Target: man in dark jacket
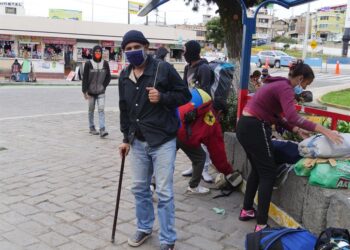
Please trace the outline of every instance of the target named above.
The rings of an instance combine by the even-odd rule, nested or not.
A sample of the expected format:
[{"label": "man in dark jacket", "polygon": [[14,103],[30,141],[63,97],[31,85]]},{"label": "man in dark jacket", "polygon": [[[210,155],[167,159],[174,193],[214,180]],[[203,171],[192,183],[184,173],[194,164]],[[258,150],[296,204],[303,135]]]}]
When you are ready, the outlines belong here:
[{"label": "man in dark jacket", "polygon": [[149,42],[140,31],[132,30],[124,35],[121,46],[130,64],[126,69],[121,72],[119,80],[119,92],[120,126],[124,136],[123,143],[118,147],[121,155],[127,155],[131,147],[131,166],[133,178],[132,192],[135,197],[136,207],[137,229],[136,233],[128,239],[128,244],[135,247],[140,246],[145,240],[151,236],[153,225],[155,220],[150,186],[153,173],[155,175],[156,185],[156,190],[159,200],[158,204],[159,238],[162,250],[174,249],[176,239],[173,181],[176,151],[176,136],[179,124],[176,114],[176,108],[188,102],[191,98],[190,92],[177,72],[169,63],[156,60],[147,54]]},{"label": "man in dark jacket", "polygon": [[[93,48],[93,52],[92,59],[86,62],[84,67],[84,71],[82,85],[82,90],[84,97],[89,103],[89,122],[90,134],[96,135],[100,134],[101,139],[109,134],[108,133],[105,128],[105,116],[104,112],[105,100],[105,91],[110,82],[111,78],[110,70],[108,62],[102,59],[102,47],[98,45]],[[98,106],[99,120],[99,126],[100,132],[97,131],[94,124],[94,113],[96,101]]]},{"label": "man in dark jacket", "polygon": [[[211,92],[210,90],[214,75],[209,65],[207,60],[200,57],[201,45],[196,41],[192,40],[185,43],[184,57],[187,63],[184,70],[184,80],[187,85],[191,89],[195,87],[203,90],[211,96]],[[206,157],[205,161],[204,168],[201,174],[205,182],[212,182],[213,180],[212,176],[209,173],[209,166],[211,163],[210,157],[207,149],[203,144],[203,149],[206,153]],[[199,185],[195,187],[188,190],[192,193],[197,193],[204,194],[209,192],[209,189]],[[182,172],[182,176],[191,176],[193,171],[192,167]],[[198,173],[200,171],[194,171]],[[197,177],[194,178],[197,179]]]}]

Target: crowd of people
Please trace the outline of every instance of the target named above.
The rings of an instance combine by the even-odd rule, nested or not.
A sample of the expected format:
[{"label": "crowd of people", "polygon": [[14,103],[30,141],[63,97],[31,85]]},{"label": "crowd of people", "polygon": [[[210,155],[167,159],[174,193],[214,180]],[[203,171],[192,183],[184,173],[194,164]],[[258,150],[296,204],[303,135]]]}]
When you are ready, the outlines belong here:
[{"label": "crowd of people", "polygon": [[[120,128],[124,138],[119,147],[120,157],[130,156],[133,185],[131,190],[135,198],[136,209],[136,232],[128,240],[129,245],[135,247],[142,245],[151,235],[155,219],[152,195],[152,179],[158,199],[159,238],[161,250],[173,250],[176,240],[173,179],[177,149],[182,149],[192,162],[192,166],[182,174],[191,177],[187,190],[187,194],[206,194],[211,191],[200,184],[201,178],[208,182],[214,181],[207,171],[211,161],[219,173],[215,179],[215,184],[224,183],[232,188],[241,185],[242,177],[227,160],[220,123],[220,115],[222,110],[218,109],[211,92],[211,86],[214,75],[207,61],[200,57],[201,46],[195,41],[188,41],[184,47],[184,55],[187,65],[182,79],[174,67],[164,60],[168,52],[165,48],[158,50],[155,57],[148,55],[149,41],[140,31],[131,30],[124,35],[121,46],[130,65],[121,72],[118,86],[119,92]],[[247,185],[243,206],[238,219],[244,221],[256,218],[257,222],[254,231],[259,231],[267,227],[268,211],[277,168],[271,143],[271,126],[276,123],[305,138],[312,132],[322,133],[336,144],[342,143],[342,138],[338,133],[306,120],[298,115],[294,107],[295,94],[312,83],[314,76],[312,69],[300,60],[290,68],[288,78],[270,76],[267,70],[253,72],[250,77],[252,98],[245,107],[242,116],[237,123],[237,137],[244,149],[252,166]],[[92,52],[92,57],[85,66],[82,90],[84,97],[89,103],[89,132],[94,135],[100,134],[102,138],[108,135],[105,129],[104,114],[105,91],[110,79],[108,64],[101,58],[102,47],[96,46]],[[96,131],[93,115],[96,101],[98,105],[100,131]],[[252,205],[256,192],[258,192],[258,204],[256,211]]]}]

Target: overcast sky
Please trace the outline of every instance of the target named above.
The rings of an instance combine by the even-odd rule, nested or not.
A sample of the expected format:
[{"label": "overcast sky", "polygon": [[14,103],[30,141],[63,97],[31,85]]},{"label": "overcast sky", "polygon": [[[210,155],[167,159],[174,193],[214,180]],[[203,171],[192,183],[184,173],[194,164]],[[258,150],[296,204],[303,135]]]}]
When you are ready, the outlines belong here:
[{"label": "overcast sky", "polygon": [[[83,20],[88,21],[92,21],[92,2],[94,2],[94,21],[109,22],[124,23],[128,23],[127,7],[128,9],[128,0],[44,0],[23,0],[25,7],[26,15],[39,16],[47,17],[49,8],[79,10],[83,12]],[[194,12],[191,10],[191,6],[186,6],[183,0],[171,0],[159,8],[159,12],[158,22],[164,22],[164,14],[166,11],[166,18],[167,24],[181,24],[185,22],[189,24],[194,24],[202,22],[202,14],[210,14],[214,15],[216,8],[215,4],[211,6],[212,10],[208,10],[206,5],[200,7],[200,12]],[[281,18],[285,18],[291,16],[292,14],[297,15],[307,11],[307,4],[290,9],[286,9],[282,7],[276,6],[274,8],[275,15]],[[347,0],[319,0],[311,3],[311,11],[327,6],[332,6],[347,3]],[[131,24],[141,24],[145,22],[145,18],[141,18],[131,14]],[[156,21],[155,10],[149,16],[149,21]],[[133,0],[144,3],[148,1],[145,0]]]}]

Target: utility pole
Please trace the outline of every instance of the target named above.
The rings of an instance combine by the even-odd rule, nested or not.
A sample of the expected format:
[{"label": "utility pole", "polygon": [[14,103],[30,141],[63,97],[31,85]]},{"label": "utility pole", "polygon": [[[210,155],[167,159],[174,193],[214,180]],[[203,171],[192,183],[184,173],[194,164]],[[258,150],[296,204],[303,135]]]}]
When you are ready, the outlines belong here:
[{"label": "utility pole", "polygon": [[343,57],[347,57],[348,53],[348,44],[350,40],[350,0],[348,0],[346,13],[345,28],[343,38],[342,37],[343,42],[342,55]]},{"label": "utility pole", "polygon": [[94,0],[92,0],[92,22],[94,22]]},{"label": "utility pole", "polygon": [[302,59],[305,59],[307,54],[308,44],[308,39],[309,27],[310,11],[310,3],[308,3],[308,8],[306,16],[306,20],[304,36],[303,46],[303,50]]},{"label": "utility pole", "polygon": [[274,5],[272,8],[272,13],[271,28],[271,42],[274,36],[274,24],[273,26],[274,22]]},{"label": "utility pole", "polygon": [[157,7],[156,11],[155,16],[156,14],[156,25],[158,25],[158,20],[159,12]]}]

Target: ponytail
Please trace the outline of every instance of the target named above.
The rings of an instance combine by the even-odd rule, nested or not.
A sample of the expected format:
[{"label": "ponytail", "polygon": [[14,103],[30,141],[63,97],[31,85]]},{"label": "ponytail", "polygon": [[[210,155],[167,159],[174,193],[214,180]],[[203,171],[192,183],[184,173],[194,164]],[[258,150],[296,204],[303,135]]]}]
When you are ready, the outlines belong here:
[{"label": "ponytail", "polygon": [[290,70],[288,76],[294,78],[294,77],[302,75],[304,79],[308,79],[313,80],[315,77],[314,73],[312,69],[308,64],[304,64],[303,60],[298,59],[297,61],[293,63],[290,67]]}]

